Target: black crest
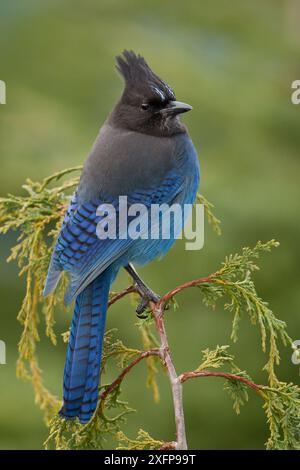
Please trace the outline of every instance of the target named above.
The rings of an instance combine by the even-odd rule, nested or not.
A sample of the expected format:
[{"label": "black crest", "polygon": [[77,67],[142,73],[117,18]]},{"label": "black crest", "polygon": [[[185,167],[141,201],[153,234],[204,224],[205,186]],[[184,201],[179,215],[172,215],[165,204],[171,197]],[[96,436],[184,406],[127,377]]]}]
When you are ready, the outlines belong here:
[{"label": "black crest", "polygon": [[160,78],[154,73],[148,65],[143,57],[134,53],[133,51],[124,50],[123,54],[116,57],[117,66],[116,67],[125,80],[125,94],[137,94],[137,93],[148,96],[153,96],[153,98],[164,102],[176,99],[173,90]]}]

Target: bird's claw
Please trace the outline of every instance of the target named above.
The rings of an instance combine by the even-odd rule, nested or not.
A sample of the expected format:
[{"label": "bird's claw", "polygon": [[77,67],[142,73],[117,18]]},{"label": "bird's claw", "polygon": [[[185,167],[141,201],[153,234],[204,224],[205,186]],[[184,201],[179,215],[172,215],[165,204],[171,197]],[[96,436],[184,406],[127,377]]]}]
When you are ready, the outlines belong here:
[{"label": "bird's claw", "polygon": [[138,305],[136,309],[136,314],[139,319],[146,319],[148,315],[147,314],[145,311],[147,307],[149,302],[147,299],[143,298],[142,298]]},{"label": "bird's claw", "polygon": [[136,309],[136,313],[138,317],[142,319],[148,317],[144,313],[150,302],[157,303],[159,302],[160,298],[157,294],[148,288],[146,289],[142,289],[137,284],[137,288],[142,298],[138,305]]}]

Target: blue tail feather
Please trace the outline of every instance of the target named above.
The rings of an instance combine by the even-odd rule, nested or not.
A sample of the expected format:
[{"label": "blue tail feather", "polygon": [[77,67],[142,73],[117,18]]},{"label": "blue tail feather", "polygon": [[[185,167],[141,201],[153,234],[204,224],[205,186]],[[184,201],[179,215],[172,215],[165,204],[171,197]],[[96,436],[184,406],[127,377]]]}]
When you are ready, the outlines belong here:
[{"label": "blue tail feather", "polygon": [[112,279],[111,269],[107,269],[82,291],[76,299],[71,328],[64,374],[64,383],[63,406],[59,413],[66,418],[78,417],[81,423],[85,423],[89,421],[97,407],[102,350],[108,300],[109,290]]}]

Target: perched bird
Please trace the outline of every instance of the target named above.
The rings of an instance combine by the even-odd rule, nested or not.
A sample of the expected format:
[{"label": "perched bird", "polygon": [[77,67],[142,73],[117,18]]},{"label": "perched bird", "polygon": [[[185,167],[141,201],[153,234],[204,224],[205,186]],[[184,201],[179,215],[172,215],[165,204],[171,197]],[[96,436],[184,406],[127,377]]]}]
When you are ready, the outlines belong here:
[{"label": "perched bird", "polygon": [[[64,373],[63,394],[63,404],[60,414],[66,418],[78,417],[81,423],[88,423],[96,409],[99,392],[99,380],[103,340],[110,287],[120,269],[124,267],[131,274],[142,297],[139,312],[143,310],[149,301],[158,301],[159,297],[140,279],[132,264],[143,265],[166,254],[176,240],[173,234],[168,240],[160,236],[156,239],[130,239],[118,230],[116,239],[98,239],[95,229],[101,218],[96,211],[100,204],[108,202],[116,208],[117,218],[119,213],[118,203],[120,194],[127,196],[128,206],[140,202],[150,209],[152,204],[193,204],[199,183],[199,165],[196,151],[185,126],[180,120],[179,115],[192,109],[189,105],[176,100],[173,90],[151,70],[142,56],[126,50],[116,58],[117,68],[124,80],[125,84],[122,96],[108,117],[101,129],[83,169],[79,185],[70,202],[52,257],[44,291],[45,296],[55,289],[62,271],[70,273],[70,283],[65,296],[65,303],[75,301]],[[184,219],[179,227],[175,227],[177,231],[183,229]]]}]

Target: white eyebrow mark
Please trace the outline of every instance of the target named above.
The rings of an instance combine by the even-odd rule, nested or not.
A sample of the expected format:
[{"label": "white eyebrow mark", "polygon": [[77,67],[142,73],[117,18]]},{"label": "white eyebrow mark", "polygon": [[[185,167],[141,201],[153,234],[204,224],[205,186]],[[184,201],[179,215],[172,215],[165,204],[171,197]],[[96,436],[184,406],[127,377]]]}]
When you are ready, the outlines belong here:
[{"label": "white eyebrow mark", "polygon": [[165,82],[165,86],[168,91],[173,98],[175,99],[175,96],[173,91]]},{"label": "white eyebrow mark", "polygon": [[152,86],[152,89],[160,96],[163,101],[165,101],[166,98],[163,92],[158,88],[154,86]]}]

